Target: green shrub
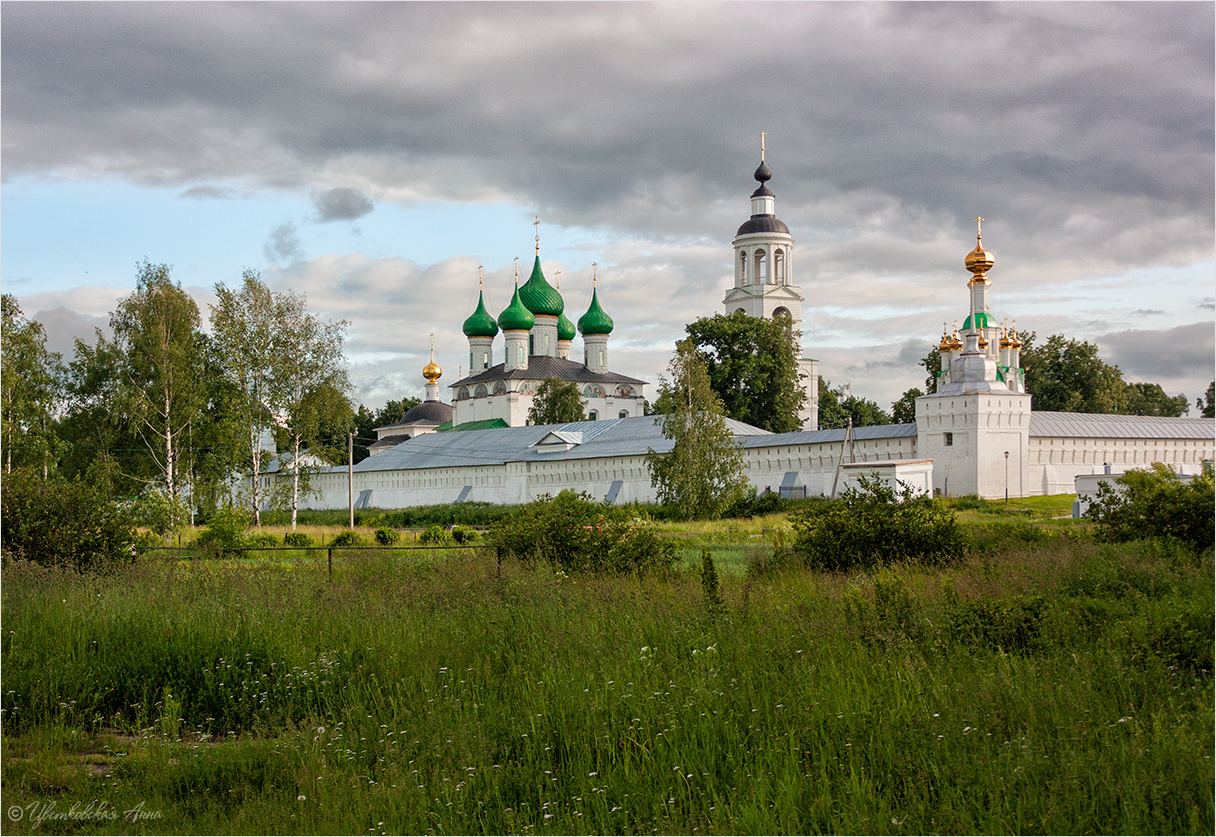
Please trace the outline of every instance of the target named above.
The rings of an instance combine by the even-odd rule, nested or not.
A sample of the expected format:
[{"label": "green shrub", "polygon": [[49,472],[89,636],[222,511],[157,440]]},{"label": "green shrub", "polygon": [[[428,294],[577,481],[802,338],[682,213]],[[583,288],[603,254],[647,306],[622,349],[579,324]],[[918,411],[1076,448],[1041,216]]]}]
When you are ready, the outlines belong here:
[{"label": "green shrub", "polygon": [[313,540],[307,533],[301,532],[290,532],[284,535],[284,545],[289,547],[302,548],[311,547],[313,544]]},{"label": "green shrub", "polygon": [[7,556],[48,566],[61,565],[79,569],[93,569],[131,558],[136,531],[116,504],[108,500],[98,487],[80,480],[70,481],[60,478],[42,479],[40,474],[19,469],[5,475],[0,500],[0,541]]},{"label": "green shrub", "polygon": [[172,495],[157,486],[153,486],[143,493],[131,507],[130,518],[133,525],[145,528],[161,537],[161,545],[174,533],[186,526],[189,520],[189,510],[186,502],[180,498]]},{"label": "green shrub", "polygon": [[265,532],[258,532],[245,536],[245,547],[277,547],[279,544],[277,536],[271,533]]},{"label": "green shrub", "polygon": [[563,491],[555,498],[546,495],[520,508],[516,514],[493,525],[490,536],[492,541],[526,564],[537,561],[546,561],[566,571],[604,573],[640,573],[669,569],[677,559],[675,544],[660,538],[649,525],[636,522],[629,518],[625,510],[606,504],[596,503],[585,493]]},{"label": "green shrub", "polygon": [[714,615],[720,612],[724,605],[720,592],[720,583],[719,578],[712,555],[708,548],[703,548],[700,575],[703,596],[707,613]]},{"label": "green shrub", "polygon": [[1009,652],[1034,650],[1041,644],[1041,631],[1046,604],[1043,596],[1036,595],[1027,597],[1019,596],[1009,599],[985,599],[975,602],[957,603],[950,609],[949,620],[950,634],[955,640],[968,645],[994,648]]},{"label": "green shrub", "polygon": [[435,545],[446,543],[449,539],[449,534],[441,525],[432,525],[419,536],[419,542],[426,544]]},{"label": "green shrub", "polygon": [[898,494],[877,477],[869,478],[862,475],[859,488],[846,490],[840,501],[813,505],[790,516],[796,533],[794,548],[802,557],[806,566],[813,569],[844,570],[885,565],[896,561],[912,560],[928,564],[943,564],[961,558],[966,546],[966,539],[953,514],[937,501],[925,496],[914,496],[906,485]]},{"label": "green shrub", "polygon": [[460,526],[454,526],[451,532],[451,536],[454,542],[458,544],[462,544],[476,543],[479,534],[475,530]]},{"label": "green shrub", "polygon": [[396,544],[400,539],[400,533],[394,529],[386,527],[380,527],[375,532],[375,538],[377,543],[383,546],[390,546]]},{"label": "green shrub", "polygon": [[208,522],[207,527],[199,535],[196,541],[197,545],[210,550],[239,548],[245,545],[245,533],[253,516],[247,509],[229,505],[218,509]]},{"label": "green shrub", "polygon": [[1196,551],[1211,547],[1216,536],[1213,512],[1216,495],[1212,464],[1205,462],[1202,473],[1186,482],[1162,463],[1154,463],[1151,469],[1129,471],[1110,482],[1100,483],[1096,496],[1084,516],[1094,522],[1097,536],[1104,540],[1118,542],[1154,537],[1173,539],[1187,544]]},{"label": "green shrub", "polygon": [[328,546],[333,547],[355,547],[365,545],[361,537],[355,532],[351,530],[347,530],[340,533],[331,540]]}]

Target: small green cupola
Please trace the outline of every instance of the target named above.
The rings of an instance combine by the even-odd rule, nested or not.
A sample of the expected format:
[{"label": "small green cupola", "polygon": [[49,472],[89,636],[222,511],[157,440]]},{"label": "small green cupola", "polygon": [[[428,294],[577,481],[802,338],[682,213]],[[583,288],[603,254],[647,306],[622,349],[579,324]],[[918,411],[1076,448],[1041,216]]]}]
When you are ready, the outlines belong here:
[{"label": "small green cupola", "polygon": [[498,325],[504,331],[530,331],[536,322],[532,312],[527,308],[521,299],[520,288],[516,285],[511,301],[507,308],[503,310],[498,319]]},{"label": "small green cupola", "polygon": [[572,341],[576,335],[576,326],[563,314],[559,315],[557,328],[558,340],[563,341]]},{"label": "small green cupola", "polygon": [[535,315],[558,317],[564,312],[564,303],[560,294],[548,282],[543,275],[539,253],[537,253],[531,275],[528,280],[519,290],[521,300],[531,313]]},{"label": "small green cupola", "polygon": [[470,338],[479,337],[494,338],[498,332],[498,325],[494,318],[490,315],[485,306],[483,292],[479,289],[479,301],[476,310],[463,322],[463,333]]},{"label": "small green cupola", "polygon": [[593,264],[593,297],[589,309],[578,321],[578,329],[584,336],[591,335],[607,335],[612,332],[614,325],[613,321],[598,303],[597,279],[594,272],[595,266]]}]

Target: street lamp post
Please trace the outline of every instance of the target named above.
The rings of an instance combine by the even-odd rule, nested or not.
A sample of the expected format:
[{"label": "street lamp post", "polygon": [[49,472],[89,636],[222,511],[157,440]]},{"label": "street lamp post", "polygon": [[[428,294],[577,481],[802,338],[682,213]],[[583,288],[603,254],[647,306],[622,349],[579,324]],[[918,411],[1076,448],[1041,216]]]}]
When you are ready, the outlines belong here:
[{"label": "street lamp post", "polygon": [[1005,503],[1008,504],[1009,494],[1008,470],[1009,458],[1009,451],[1004,451],[1005,463]]}]

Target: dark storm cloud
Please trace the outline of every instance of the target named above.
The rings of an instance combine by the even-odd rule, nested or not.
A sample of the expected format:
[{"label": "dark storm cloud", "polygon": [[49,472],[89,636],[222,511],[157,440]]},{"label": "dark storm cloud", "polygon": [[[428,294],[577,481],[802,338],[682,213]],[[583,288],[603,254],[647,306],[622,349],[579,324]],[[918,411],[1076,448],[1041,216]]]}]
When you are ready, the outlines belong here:
[{"label": "dark storm cloud", "polygon": [[326,191],[314,197],[314,203],[318,211],[318,220],[322,222],[357,219],[375,210],[373,202],[359,190],[340,186]]},{"label": "dark storm cloud", "polygon": [[[64,4],[6,3],[3,35],[4,176],[44,172],[112,173],[149,183],[242,182],[253,187],[325,189],[327,177],[356,183],[379,200],[417,197],[510,198],[567,222],[674,236],[729,236],[737,214],[722,202],[749,186],[741,160],[755,164],[759,130],[767,130],[774,187],[786,222],[836,241],[878,222],[874,245],[918,241],[920,224],[966,226],[978,213],[998,217],[1006,254],[1025,264],[1069,254],[1084,270],[1164,259],[1180,264],[1210,255],[1213,218],[1213,5],[1196,3],[1111,4],[729,3],[526,4],[408,3]],[[841,271],[857,267],[859,254],[845,253]],[[879,217],[863,211],[877,203],[887,207]]]},{"label": "dark storm cloud", "polygon": [[1166,330],[1129,330],[1106,334],[1095,339],[1103,359],[1120,367],[1128,381],[1192,378],[1204,379],[1212,376],[1216,365],[1216,326],[1211,321],[1180,326]]}]

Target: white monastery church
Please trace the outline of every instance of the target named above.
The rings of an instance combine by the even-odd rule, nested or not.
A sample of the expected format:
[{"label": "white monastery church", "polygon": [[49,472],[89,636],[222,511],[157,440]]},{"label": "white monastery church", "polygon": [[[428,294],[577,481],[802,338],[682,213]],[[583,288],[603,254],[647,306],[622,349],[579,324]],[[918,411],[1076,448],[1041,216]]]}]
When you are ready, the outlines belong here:
[{"label": "white monastery church", "polygon": [[[433,357],[424,370],[427,398],[392,426],[380,428],[372,456],[353,467],[353,492],[360,506],[392,508],[466,501],[518,503],[571,488],[611,502],[654,501],[646,453],[671,450],[660,431],[661,417],[644,415],[644,382],[608,370],[608,340],[615,324],[600,304],[596,283],[589,309],[577,321],[583,345],[582,362],[570,359],[576,329],[566,315],[560,290],[549,284],[541,269],[538,234],[535,264],[527,282],[520,287],[517,274],[511,302],[495,320],[480,294],[476,310],[462,325],[470,347],[470,374],[451,384],[452,405],[439,401],[440,370]],[[1183,474],[1197,473],[1216,456],[1216,420],[1036,412],[1026,391],[1016,328],[996,319],[990,308],[992,255],[983,248],[978,221],[976,246],[965,258],[968,309],[961,328],[944,329],[939,345],[943,366],[934,392],[916,399],[916,423],[845,429],[818,430],[818,361],[798,356],[797,363],[807,397],[800,431],[776,434],[735,421],[727,421],[744,457],[747,478],[759,492],[778,491],[787,496],[836,493],[865,473],[901,481],[918,491],[992,498],[1072,493],[1076,476],[1119,472],[1160,462]],[[723,301],[725,312],[768,318],[787,317],[800,331],[804,298],[794,280],[794,237],[777,215],[762,150],[749,217],[734,236],[734,280]],[[547,377],[577,383],[590,420],[563,425],[529,426],[526,420],[537,387]],[[313,508],[346,508],[352,488],[345,465],[315,476]],[[493,346],[500,330],[504,339],[500,355]]]}]

